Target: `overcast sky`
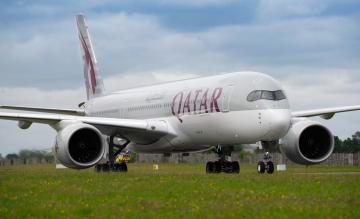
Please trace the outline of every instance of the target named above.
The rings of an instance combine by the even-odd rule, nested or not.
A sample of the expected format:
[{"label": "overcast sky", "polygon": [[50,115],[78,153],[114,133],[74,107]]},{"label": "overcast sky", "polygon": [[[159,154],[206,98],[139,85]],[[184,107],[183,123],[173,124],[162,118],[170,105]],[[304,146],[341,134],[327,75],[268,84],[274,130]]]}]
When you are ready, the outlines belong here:
[{"label": "overcast sky", "polygon": [[[61,1],[50,0],[15,1],[0,1],[0,104],[74,108],[86,98],[80,55],[75,26],[75,14],[82,13],[86,15],[101,73],[108,91],[163,81],[229,72],[247,70],[258,71],[269,74],[283,83],[289,98],[293,110],[299,110],[348,105],[360,105],[360,1],[354,0],[265,0],[261,1],[249,0],[236,1],[230,0],[157,0],[117,1],[113,0],[97,1],[93,0]],[[3,155],[23,149],[42,149],[51,147],[56,133],[46,125],[34,125],[28,130],[20,130],[14,121],[0,121],[0,151]],[[333,130],[333,134],[345,138],[360,129],[360,112],[337,114],[331,121],[321,121]]]}]

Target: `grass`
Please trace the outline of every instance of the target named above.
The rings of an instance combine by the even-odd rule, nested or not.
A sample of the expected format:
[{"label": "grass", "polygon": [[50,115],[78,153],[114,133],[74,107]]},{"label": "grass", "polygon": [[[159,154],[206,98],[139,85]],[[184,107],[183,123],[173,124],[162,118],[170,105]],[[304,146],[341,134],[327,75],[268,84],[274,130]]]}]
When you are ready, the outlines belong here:
[{"label": "grass", "polygon": [[[290,166],[286,172],[277,172],[272,175],[260,175],[256,173],[256,167],[252,165],[242,165],[240,175],[226,174],[205,174],[204,165],[196,164],[159,164],[159,171],[154,171],[151,164],[129,164],[129,172],[125,174],[117,173],[95,173],[92,169],[79,171],[67,169],[55,170],[53,165],[39,165],[0,167],[0,218],[151,218],[360,218],[360,175],[353,172],[360,172],[360,167],[339,167],[317,166],[308,167]],[[312,173],[340,173],[338,174],[310,174]]]}]

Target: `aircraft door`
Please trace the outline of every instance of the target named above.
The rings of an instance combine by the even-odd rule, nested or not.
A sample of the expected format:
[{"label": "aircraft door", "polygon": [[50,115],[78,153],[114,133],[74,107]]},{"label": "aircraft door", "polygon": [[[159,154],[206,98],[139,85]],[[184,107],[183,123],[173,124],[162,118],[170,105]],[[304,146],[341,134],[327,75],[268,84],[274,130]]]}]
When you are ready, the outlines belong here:
[{"label": "aircraft door", "polygon": [[222,105],[221,110],[223,112],[229,112],[230,110],[230,101],[231,97],[234,87],[234,85],[228,85],[228,87],[227,85],[223,91]]},{"label": "aircraft door", "polygon": [[119,118],[124,118],[124,112],[123,114],[124,110],[123,108],[119,108]]}]

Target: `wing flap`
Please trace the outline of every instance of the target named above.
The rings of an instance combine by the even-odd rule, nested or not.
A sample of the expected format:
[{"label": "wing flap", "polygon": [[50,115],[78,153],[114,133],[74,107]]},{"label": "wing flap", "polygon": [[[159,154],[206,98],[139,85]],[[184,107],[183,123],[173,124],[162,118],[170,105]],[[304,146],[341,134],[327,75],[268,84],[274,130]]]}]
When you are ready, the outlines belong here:
[{"label": "wing flap", "polygon": [[334,115],[334,114],[343,112],[356,111],[360,110],[360,105],[355,105],[357,106],[351,106],[339,107],[329,108],[310,110],[304,111],[300,111],[292,112],[292,117],[309,117],[320,116],[325,119],[331,119]]}]

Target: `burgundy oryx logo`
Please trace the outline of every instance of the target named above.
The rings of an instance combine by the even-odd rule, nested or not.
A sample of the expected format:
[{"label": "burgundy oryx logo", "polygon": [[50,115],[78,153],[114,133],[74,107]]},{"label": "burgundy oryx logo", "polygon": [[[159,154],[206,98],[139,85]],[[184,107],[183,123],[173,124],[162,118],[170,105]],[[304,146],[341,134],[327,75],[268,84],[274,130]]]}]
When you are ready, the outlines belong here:
[{"label": "burgundy oryx logo", "polygon": [[84,57],[83,55],[84,63],[84,73],[88,92],[92,91],[92,94],[95,94],[96,83],[95,68],[89,49],[84,38],[81,33],[79,33],[79,37],[84,51]]}]

